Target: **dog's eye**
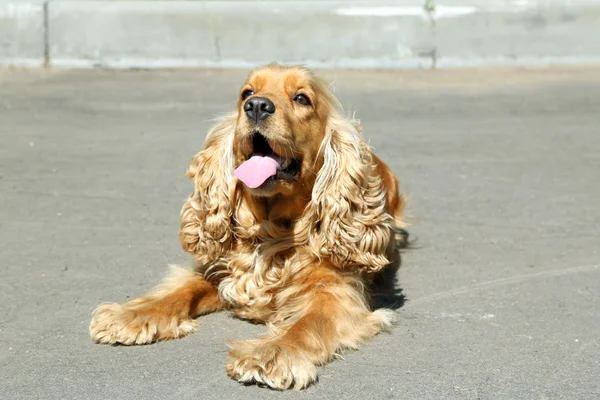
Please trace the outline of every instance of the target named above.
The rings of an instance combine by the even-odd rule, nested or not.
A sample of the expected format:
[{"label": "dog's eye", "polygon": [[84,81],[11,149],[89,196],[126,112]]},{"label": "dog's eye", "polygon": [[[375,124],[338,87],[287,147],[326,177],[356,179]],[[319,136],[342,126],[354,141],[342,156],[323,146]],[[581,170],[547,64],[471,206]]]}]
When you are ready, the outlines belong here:
[{"label": "dog's eye", "polygon": [[247,90],[245,90],[242,94],[242,100],[246,100],[246,99],[254,94],[253,90],[249,89]]},{"label": "dog's eye", "polygon": [[309,106],[311,105],[310,100],[306,96],[302,94],[299,94],[295,96],[293,100],[299,104],[303,106]]}]

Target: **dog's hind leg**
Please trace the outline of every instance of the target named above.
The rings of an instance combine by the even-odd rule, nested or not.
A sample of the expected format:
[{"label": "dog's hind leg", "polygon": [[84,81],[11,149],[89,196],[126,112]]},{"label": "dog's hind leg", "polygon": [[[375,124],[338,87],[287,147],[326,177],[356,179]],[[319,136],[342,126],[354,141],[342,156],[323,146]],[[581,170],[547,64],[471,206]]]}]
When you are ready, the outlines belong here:
[{"label": "dog's hind leg", "polygon": [[152,290],[146,295],[121,305],[114,303],[102,304],[95,309],[89,329],[90,335],[95,342],[99,343],[132,345],[149,343],[180,338],[194,331],[198,324],[195,317],[222,309],[223,305],[218,296],[218,290],[200,274],[190,270],[178,267],[173,267],[171,274],[159,285]]}]

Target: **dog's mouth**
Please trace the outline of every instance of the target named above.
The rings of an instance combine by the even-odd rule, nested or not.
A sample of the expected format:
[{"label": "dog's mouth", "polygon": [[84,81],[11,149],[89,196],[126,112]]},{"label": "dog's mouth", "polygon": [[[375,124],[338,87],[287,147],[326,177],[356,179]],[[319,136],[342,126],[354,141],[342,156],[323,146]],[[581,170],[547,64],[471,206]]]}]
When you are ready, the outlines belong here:
[{"label": "dog's mouth", "polygon": [[279,155],[274,151],[266,137],[259,132],[255,132],[252,137],[252,148],[247,160],[238,167],[235,171],[235,175],[245,184],[251,188],[257,188],[282,180],[288,181],[297,179],[300,172],[300,162],[295,159]]}]

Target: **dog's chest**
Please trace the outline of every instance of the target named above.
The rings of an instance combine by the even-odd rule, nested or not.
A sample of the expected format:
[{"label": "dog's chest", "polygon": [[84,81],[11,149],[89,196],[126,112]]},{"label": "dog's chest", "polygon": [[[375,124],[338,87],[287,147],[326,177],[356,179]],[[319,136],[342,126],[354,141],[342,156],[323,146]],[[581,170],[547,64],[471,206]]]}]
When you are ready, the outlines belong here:
[{"label": "dog's chest", "polygon": [[242,318],[260,321],[266,321],[274,308],[274,296],[283,284],[281,274],[283,266],[275,262],[272,258],[268,259],[256,254],[241,254],[232,260],[228,268],[229,272],[228,276],[219,283],[219,297],[230,306],[233,313]]}]

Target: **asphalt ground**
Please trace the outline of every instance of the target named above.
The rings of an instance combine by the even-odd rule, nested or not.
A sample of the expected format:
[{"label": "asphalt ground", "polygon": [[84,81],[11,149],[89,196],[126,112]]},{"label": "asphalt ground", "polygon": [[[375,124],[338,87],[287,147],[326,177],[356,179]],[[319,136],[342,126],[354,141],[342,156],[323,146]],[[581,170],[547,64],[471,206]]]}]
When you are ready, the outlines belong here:
[{"label": "asphalt ground", "polygon": [[143,294],[166,274],[168,264],[189,262],[177,240],[179,209],[193,186],[183,175],[190,159],[201,147],[212,117],[231,110],[247,70],[122,71],[90,70],[0,70],[0,397],[7,399],[342,399],[445,399],[596,399],[600,397],[600,236],[600,68],[576,67],[565,69],[492,69],[379,72],[321,71],[334,83],[341,102],[362,120],[367,137],[379,156],[392,166],[409,198],[410,233],[415,247],[404,254],[397,279],[403,298],[396,327],[319,370],[319,382],[302,392],[280,392],[239,384],[225,375],[226,340],[257,337],[266,329],[219,313],[201,318],[199,332],[180,340],[138,347],[116,347],[92,344],[87,329],[94,306],[106,301],[123,302]]}]

